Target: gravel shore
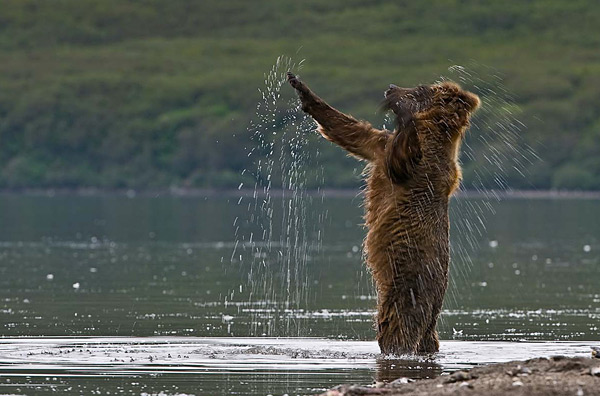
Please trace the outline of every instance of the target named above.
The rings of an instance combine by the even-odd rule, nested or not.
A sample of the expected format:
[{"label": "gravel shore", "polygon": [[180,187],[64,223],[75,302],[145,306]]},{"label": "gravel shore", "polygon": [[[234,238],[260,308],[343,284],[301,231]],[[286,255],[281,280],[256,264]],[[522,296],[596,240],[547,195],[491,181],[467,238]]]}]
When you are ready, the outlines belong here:
[{"label": "gravel shore", "polygon": [[380,383],[370,386],[348,385],[341,385],[326,392],[320,396],[404,395],[482,395],[488,396],[505,395],[526,395],[530,396],[565,395],[581,396],[588,395],[600,395],[600,359],[575,357],[571,358],[560,356],[556,356],[549,359],[541,358],[476,367],[468,371],[458,371],[448,375],[443,375],[433,379],[413,381],[406,378],[401,378],[389,383]]}]

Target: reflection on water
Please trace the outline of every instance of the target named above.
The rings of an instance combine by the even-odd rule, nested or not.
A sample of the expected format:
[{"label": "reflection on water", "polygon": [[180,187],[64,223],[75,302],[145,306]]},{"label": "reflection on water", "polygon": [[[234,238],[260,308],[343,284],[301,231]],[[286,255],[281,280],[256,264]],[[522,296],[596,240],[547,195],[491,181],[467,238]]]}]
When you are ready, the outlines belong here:
[{"label": "reflection on water", "polygon": [[394,359],[386,357],[377,358],[376,375],[376,381],[385,382],[390,382],[402,377],[414,379],[425,379],[434,378],[440,375],[443,370],[442,366],[434,360],[426,360],[398,359]]},{"label": "reflection on water", "polygon": [[[314,205],[314,211],[329,214],[318,233],[323,245],[318,250],[307,247],[304,301],[291,307],[269,295],[259,296],[248,285],[248,267],[242,262],[230,262],[235,242],[232,223],[246,214],[237,199],[88,197],[40,197],[0,196],[0,314],[0,329],[3,337],[59,336],[70,338],[88,336],[174,337],[212,337],[287,336],[290,322],[301,336],[343,340],[347,343],[373,340],[372,318],[375,302],[369,275],[362,264],[360,248],[364,232],[361,226],[359,199],[327,199]],[[453,252],[452,281],[440,323],[440,335],[445,340],[479,341],[474,350],[484,347],[483,341],[600,341],[600,239],[600,200],[510,200],[497,203],[480,233],[467,233],[464,220],[452,233]],[[368,382],[377,378],[390,378],[404,371],[403,365],[371,356],[359,366],[345,371],[343,362],[353,360],[354,344],[348,344],[334,366],[319,371],[319,384],[331,386],[343,381]],[[262,377],[266,384],[280,384],[279,389],[309,393],[308,384],[317,382],[306,371],[278,373],[268,361]],[[212,371],[201,380],[178,376],[162,368],[154,373],[170,393],[182,392],[180,385],[201,381],[226,392],[228,373]],[[454,200],[452,216],[476,220],[472,211],[486,203],[476,200]],[[449,367],[437,356],[434,362],[421,363],[420,372],[432,376]],[[79,386],[107,389],[108,379],[78,377]],[[12,363],[4,363],[22,383],[37,380]],[[101,368],[112,373],[125,367],[103,358]],[[317,359],[313,343],[294,358]],[[460,351],[463,364],[476,363],[478,355]],[[174,358],[164,367],[185,367],[184,358],[179,359]],[[273,234],[279,234],[281,214],[274,213]],[[72,387],[74,379],[63,373],[55,378]],[[250,376],[235,386],[248,387],[259,377]],[[67,356],[63,350],[62,355],[48,354],[50,361],[60,362]],[[252,224],[237,224],[243,233],[250,235]],[[285,282],[285,274],[273,273],[273,282]],[[127,382],[122,389],[148,392]],[[221,359],[225,366],[232,364],[229,355]],[[255,365],[269,355],[262,353]],[[267,254],[261,260],[276,260]],[[446,342],[448,348],[460,345]]]}]

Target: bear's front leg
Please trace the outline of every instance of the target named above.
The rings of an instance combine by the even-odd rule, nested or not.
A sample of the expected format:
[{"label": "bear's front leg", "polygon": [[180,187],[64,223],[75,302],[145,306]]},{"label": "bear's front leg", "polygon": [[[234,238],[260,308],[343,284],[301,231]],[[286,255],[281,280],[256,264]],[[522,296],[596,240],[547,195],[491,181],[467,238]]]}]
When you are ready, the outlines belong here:
[{"label": "bear's front leg", "polygon": [[388,138],[387,134],[372,127],[369,123],[358,120],[337,110],[328,104],[322,99],[316,95],[301,81],[292,73],[288,71],[287,78],[289,83],[297,92],[300,100],[302,110],[311,116],[319,125],[319,132],[327,139],[339,145],[357,157],[371,161],[382,157]]},{"label": "bear's front leg", "polygon": [[291,86],[295,89],[298,94],[299,98],[301,102],[301,106],[302,110],[306,112],[315,118],[315,116],[318,116],[318,112],[314,111],[318,102],[320,102],[321,107],[326,104],[323,100],[318,97],[310,90],[306,84],[299,80],[297,76],[290,72],[287,72],[287,79]]}]

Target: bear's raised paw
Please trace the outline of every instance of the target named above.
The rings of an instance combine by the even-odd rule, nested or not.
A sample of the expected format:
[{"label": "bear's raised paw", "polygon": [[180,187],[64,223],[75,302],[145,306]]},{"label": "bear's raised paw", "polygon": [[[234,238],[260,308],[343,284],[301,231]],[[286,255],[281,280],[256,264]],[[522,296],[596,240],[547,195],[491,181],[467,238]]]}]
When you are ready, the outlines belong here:
[{"label": "bear's raised paw", "polygon": [[287,79],[291,86],[295,89],[301,92],[305,90],[305,87],[303,83],[299,80],[297,76],[290,72],[287,72]]}]

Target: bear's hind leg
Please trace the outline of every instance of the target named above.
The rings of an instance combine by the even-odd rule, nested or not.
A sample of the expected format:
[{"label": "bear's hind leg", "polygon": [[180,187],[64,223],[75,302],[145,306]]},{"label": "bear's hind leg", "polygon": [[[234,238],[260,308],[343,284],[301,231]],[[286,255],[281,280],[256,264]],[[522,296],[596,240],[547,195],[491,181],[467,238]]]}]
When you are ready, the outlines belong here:
[{"label": "bear's hind leg", "polygon": [[435,322],[432,327],[427,329],[427,330],[420,342],[417,351],[420,353],[433,353],[439,351],[439,339],[438,334],[435,328]]},{"label": "bear's hind leg", "polygon": [[439,351],[439,339],[438,334],[436,329],[437,321],[439,317],[441,310],[441,303],[439,304],[435,304],[432,309],[431,318],[429,325],[423,335],[423,338],[420,340],[418,350],[419,353],[433,353]]},{"label": "bear's hind leg", "polygon": [[419,344],[423,337],[431,321],[431,316],[418,305],[413,306],[411,299],[408,301],[399,296],[381,296],[382,302],[378,305],[377,324],[378,322],[377,334],[377,338],[382,354],[414,354],[419,352]]}]

